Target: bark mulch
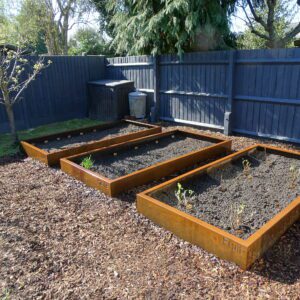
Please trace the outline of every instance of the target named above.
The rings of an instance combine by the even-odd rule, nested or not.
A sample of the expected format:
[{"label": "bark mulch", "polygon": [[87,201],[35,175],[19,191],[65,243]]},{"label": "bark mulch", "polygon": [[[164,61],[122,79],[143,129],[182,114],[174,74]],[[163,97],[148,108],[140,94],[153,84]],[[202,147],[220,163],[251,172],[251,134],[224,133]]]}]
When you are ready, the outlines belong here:
[{"label": "bark mulch", "polygon": [[[99,192],[85,186],[58,170],[49,168],[29,158],[17,158],[15,159],[3,159],[0,165],[0,296],[10,299],[191,299],[300,299],[300,222],[296,223],[265,256],[248,271],[243,271],[233,264],[219,259],[199,248],[181,240],[143,217],[137,214],[134,201],[136,192],[141,191],[150,185],[139,187],[124,194],[118,199],[112,199]],[[242,137],[234,137],[234,148],[238,149],[252,144],[255,140]],[[271,143],[291,148],[292,145]]]}]

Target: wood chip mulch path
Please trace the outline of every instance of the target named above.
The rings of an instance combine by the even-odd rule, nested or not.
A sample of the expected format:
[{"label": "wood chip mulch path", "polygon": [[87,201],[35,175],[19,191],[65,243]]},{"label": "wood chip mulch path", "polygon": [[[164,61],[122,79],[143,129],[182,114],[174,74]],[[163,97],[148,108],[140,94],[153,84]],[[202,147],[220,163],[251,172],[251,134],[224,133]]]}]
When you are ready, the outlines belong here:
[{"label": "wood chip mulch path", "polygon": [[[124,194],[118,199],[112,199],[99,192],[87,187],[68,176],[57,169],[49,168],[29,158],[1,159],[0,167],[0,299],[300,299],[300,222],[296,223],[265,256],[248,271],[243,271],[233,264],[219,259],[199,248],[181,240],[143,217],[137,214],[134,201],[136,192],[143,190],[145,186]],[[256,140],[243,137],[233,137],[235,150],[253,144]],[[291,145],[265,141],[282,147],[295,148]]]}]

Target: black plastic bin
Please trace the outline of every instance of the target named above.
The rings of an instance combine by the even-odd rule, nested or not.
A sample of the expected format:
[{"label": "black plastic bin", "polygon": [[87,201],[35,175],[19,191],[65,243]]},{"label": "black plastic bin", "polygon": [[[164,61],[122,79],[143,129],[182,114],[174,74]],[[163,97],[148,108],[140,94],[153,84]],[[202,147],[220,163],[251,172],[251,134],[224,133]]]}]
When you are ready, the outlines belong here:
[{"label": "black plastic bin", "polygon": [[134,90],[134,82],[126,80],[100,80],[88,82],[89,111],[89,117],[92,119],[97,119],[105,121],[111,121],[121,119],[125,117],[123,116],[129,115],[129,109],[128,94]]}]

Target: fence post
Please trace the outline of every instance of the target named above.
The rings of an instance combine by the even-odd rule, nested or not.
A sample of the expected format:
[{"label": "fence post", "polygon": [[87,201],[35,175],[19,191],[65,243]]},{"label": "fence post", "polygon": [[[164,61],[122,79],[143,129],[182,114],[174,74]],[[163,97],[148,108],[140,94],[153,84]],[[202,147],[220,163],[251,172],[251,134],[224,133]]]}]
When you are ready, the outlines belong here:
[{"label": "fence post", "polygon": [[228,81],[228,97],[225,110],[224,121],[224,134],[226,135],[230,135],[232,131],[232,122],[233,120],[232,115],[232,111],[234,95],[233,96],[234,90],[234,79],[235,59],[235,53],[237,53],[233,50],[229,52],[229,60]]},{"label": "fence post", "polygon": [[159,120],[160,114],[159,92],[159,58],[156,54],[154,57],[153,55],[153,77],[154,101],[154,105],[155,106],[151,107],[151,122],[155,122],[155,121]]}]

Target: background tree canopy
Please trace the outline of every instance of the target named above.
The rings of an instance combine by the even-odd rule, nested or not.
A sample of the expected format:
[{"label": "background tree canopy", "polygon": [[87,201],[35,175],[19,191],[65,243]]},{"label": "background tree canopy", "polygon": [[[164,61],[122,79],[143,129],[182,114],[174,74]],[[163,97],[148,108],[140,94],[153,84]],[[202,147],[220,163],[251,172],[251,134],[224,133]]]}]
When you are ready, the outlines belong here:
[{"label": "background tree canopy", "polygon": [[110,33],[112,38],[112,46],[118,54],[128,54],[132,55],[139,54],[181,53],[185,51],[208,50],[213,49],[226,48],[232,46],[231,35],[229,25],[229,17],[234,9],[235,0],[147,0],[143,1],[127,0],[114,0],[105,2],[100,0],[94,0],[102,16],[102,24],[103,29]]},{"label": "background tree canopy", "polygon": [[69,43],[69,55],[98,55],[100,54],[105,55],[109,55],[111,54],[106,43],[101,34],[96,30],[92,28],[80,28],[70,40]]},{"label": "background tree canopy", "polygon": [[[21,39],[38,53],[47,53],[51,55],[71,54],[76,55],[86,54],[127,55],[173,53],[180,54],[184,52],[223,49],[247,49],[288,47],[293,46],[293,42],[300,33],[300,0],[142,0],[35,0],[0,0],[0,43],[6,42],[11,43]],[[237,24],[238,20],[242,30],[233,30],[232,24]],[[89,25],[90,16],[98,20]]]},{"label": "background tree canopy", "polygon": [[281,48],[288,47],[293,45],[293,41],[300,32],[300,0],[238,0],[235,6],[244,12],[239,18],[243,19],[248,28],[241,36],[239,39],[238,44],[240,48],[250,49],[261,48]]}]

